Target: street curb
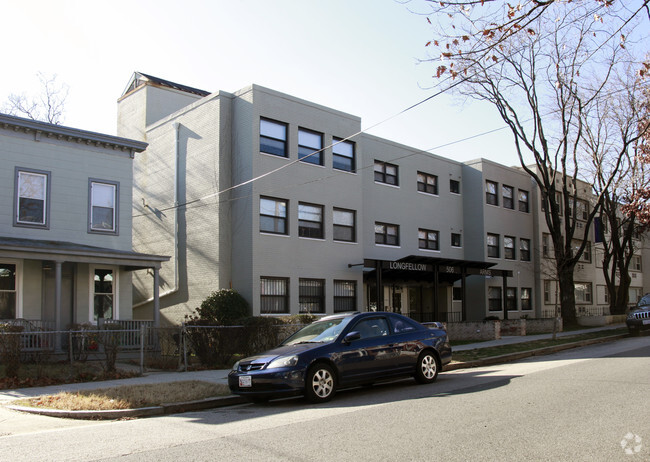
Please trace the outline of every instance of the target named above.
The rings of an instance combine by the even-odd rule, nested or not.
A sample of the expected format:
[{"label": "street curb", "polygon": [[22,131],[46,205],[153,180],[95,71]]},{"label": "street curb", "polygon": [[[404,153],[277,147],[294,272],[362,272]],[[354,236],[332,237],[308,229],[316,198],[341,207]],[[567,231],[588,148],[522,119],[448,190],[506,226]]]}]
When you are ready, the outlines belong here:
[{"label": "street curb", "polygon": [[464,362],[452,363],[445,366],[443,371],[447,371],[485,366],[495,365],[535,356],[542,356],[570,349],[622,339],[628,337],[628,334],[620,334],[612,336],[603,337],[585,340],[531,350],[486,358],[478,360]]},{"label": "street curb", "polygon": [[201,400],[179,403],[163,404],[159,406],[132,409],[116,410],[89,410],[69,411],[25,406],[7,405],[4,407],[17,411],[40,415],[53,417],[86,420],[116,420],[130,418],[147,417],[209,409],[240,404],[248,402],[247,400],[241,397],[233,395],[211,398]]},{"label": "street curb", "polygon": [[[102,411],[68,411],[25,406],[5,405],[6,408],[22,412],[53,417],[92,420],[115,420],[129,418],[147,417],[203,410],[240,404],[250,402],[244,398],[234,395],[223,396],[188,402],[165,404],[151,407],[133,409]],[[497,356],[474,361],[451,363],[444,367],[442,371],[448,371],[500,364],[530,357],[546,355],[569,349],[617,340],[628,337],[628,333],[619,335],[597,338],[521,352]]]}]

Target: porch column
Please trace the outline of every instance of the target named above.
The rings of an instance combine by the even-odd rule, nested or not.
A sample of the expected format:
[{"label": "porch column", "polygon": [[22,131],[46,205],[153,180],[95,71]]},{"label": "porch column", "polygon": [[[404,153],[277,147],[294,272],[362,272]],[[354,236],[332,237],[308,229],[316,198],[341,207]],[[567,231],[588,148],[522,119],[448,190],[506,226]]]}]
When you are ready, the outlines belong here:
[{"label": "porch column", "polygon": [[153,279],[153,299],[154,321],[154,326],[159,328],[160,320],[160,312],[159,289],[159,268],[154,266]]},{"label": "porch column", "polygon": [[[62,329],[61,311],[62,301],[61,303],[62,291],[62,261],[55,261],[55,292],[54,296],[55,298],[54,302],[55,310],[55,331],[60,332]],[[55,335],[55,348],[58,352],[61,348],[61,338],[60,334]]]}]

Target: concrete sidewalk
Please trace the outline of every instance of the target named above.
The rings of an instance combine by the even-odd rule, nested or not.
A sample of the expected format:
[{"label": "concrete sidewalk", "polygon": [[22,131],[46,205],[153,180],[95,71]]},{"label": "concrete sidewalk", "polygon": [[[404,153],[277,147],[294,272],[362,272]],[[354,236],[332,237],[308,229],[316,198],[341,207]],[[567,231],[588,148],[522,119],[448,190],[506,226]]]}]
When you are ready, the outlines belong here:
[{"label": "concrete sidewalk", "polygon": [[[453,351],[463,351],[481,348],[486,348],[504,345],[508,345],[552,338],[552,333],[546,333],[548,334],[543,334],[520,336],[505,336],[500,339],[480,342],[456,346],[453,347]],[[567,337],[594,332],[609,330],[613,330],[626,327],[626,324],[617,324],[598,327],[556,333],[557,337]]]},{"label": "concrete sidewalk", "polygon": [[[143,376],[133,378],[94,382],[52,385],[54,386],[28,388],[8,390],[0,390],[0,404],[6,404],[18,399],[54,394],[64,391],[88,390],[121,386],[126,385],[162,383],[196,380],[218,383],[227,385],[227,377],[229,370],[203,370],[201,371],[179,372],[145,372]],[[453,351],[460,351],[491,347],[502,345],[513,344],[552,338],[552,333],[526,336],[509,336],[496,340],[474,343],[453,347]],[[605,330],[610,330],[625,327],[624,323],[615,325],[558,333],[557,337],[564,337]]]}]

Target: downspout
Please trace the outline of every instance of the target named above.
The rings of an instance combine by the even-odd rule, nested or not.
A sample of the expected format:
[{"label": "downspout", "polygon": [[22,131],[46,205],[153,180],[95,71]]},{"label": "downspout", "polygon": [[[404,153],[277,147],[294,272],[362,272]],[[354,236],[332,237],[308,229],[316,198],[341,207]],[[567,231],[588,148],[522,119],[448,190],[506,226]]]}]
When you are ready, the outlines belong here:
[{"label": "downspout", "polygon": [[[174,286],[168,290],[159,294],[159,299],[174,294],[179,291],[179,264],[178,260],[179,250],[179,182],[180,156],[180,129],[181,125],[178,121],[173,124],[174,130],[174,145],[175,157],[174,180],[174,199],[173,197],[174,212]],[[153,302],[155,297],[151,297],[132,306],[136,308],[152,302]]]}]

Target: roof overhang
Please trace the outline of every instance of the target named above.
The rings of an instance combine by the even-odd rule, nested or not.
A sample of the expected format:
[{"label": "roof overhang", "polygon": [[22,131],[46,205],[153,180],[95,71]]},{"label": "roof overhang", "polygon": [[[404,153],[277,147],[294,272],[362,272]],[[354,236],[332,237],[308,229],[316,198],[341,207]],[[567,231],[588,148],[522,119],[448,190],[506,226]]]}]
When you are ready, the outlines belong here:
[{"label": "roof overhang", "polygon": [[154,255],[135,252],[103,248],[67,242],[0,237],[0,257],[33,260],[55,261],[96,264],[117,265],[129,270],[134,270],[152,268],[160,268],[162,263],[171,260],[169,256]]}]

